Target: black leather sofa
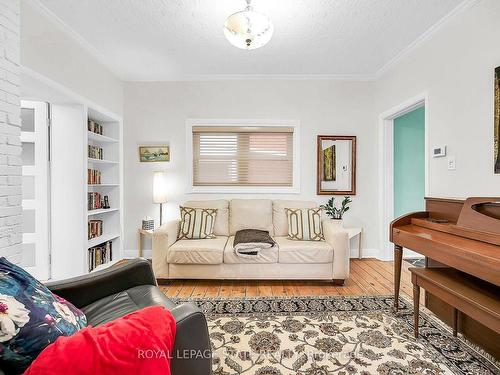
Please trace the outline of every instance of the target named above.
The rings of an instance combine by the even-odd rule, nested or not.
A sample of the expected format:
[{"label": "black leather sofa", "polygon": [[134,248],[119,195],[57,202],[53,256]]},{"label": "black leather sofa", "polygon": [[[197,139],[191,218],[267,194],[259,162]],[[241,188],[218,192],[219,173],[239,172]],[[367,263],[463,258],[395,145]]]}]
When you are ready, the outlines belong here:
[{"label": "black leather sofa", "polygon": [[177,330],[171,367],[171,375],[206,375],[211,374],[211,357],[209,335],[205,317],[195,305],[187,303],[177,305],[166,297],[158,287],[150,263],[145,259],[137,258],[98,272],[65,280],[46,283],[50,290],[69,301],[82,310],[86,315],[89,325],[96,326],[113,320],[145,307],[156,305],[164,305],[171,311],[177,323]]}]

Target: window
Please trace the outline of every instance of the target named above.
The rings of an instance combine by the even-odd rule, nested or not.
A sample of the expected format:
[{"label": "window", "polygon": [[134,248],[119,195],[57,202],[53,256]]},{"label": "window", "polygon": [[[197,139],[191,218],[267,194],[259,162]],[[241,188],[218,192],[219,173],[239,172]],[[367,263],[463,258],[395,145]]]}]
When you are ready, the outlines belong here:
[{"label": "window", "polygon": [[235,193],[242,189],[253,191],[260,188],[277,189],[294,189],[294,141],[296,134],[294,126],[268,126],[218,125],[214,124],[206,125],[200,125],[191,126],[192,146],[192,185],[195,190],[209,191],[214,189],[203,189],[203,187],[227,187],[236,188]]}]

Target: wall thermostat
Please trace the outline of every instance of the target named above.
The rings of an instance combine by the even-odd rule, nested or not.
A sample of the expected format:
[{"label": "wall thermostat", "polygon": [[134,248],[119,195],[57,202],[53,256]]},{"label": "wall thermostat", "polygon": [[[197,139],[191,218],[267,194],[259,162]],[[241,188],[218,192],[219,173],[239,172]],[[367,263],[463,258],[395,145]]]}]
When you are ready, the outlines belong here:
[{"label": "wall thermostat", "polygon": [[441,146],[433,149],[433,152],[432,157],[436,158],[438,157],[442,157],[446,156],[446,146]]}]

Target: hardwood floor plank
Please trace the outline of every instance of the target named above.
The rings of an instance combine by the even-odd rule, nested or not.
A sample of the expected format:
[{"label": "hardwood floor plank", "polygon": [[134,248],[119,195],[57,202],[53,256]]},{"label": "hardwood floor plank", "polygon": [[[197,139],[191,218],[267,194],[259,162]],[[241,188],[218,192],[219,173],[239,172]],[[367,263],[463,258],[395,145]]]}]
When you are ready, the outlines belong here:
[{"label": "hardwood floor plank", "polygon": [[[166,296],[183,298],[192,297],[198,298],[207,297],[232,297],[236,298],[253,297],[264,297],[325,296],[388,295],[393,295],[393,262],[385,262],[374,259],[351,259],[350,266],[351,266],[350,275],[344,286],[337,286],[327,281],[293,280],[199,280],[174,280],[165,285],[160,286]],[[412,298],[412,287],[410,273],[408,269],[411,265],[403,261],[401,281],[401,293]]]},{"label": "hardwood floor plank", "polygon": [[246,296],[249,297],[258,297],[259,295],[258,285],[258,281],[256,281],[252,280],[252,281],[247,282],[246,291]]},{"label": "hardwood floor plank", "polygon": [[232,281],[222,281],[221,284],[219,291],[218,297],[229,297],[231,296],[232,288]]},{"label": "hardwood floor plank", "polygon": [[278,296],[283,297],[287,296],[283,283],[283,281],[279,280],[275,280],[277,281],[273,281],[271,285],[271,291],[272,289],[273,296]]},{"label": "hardwood floor plank", "polygon": [[351,273],[352,277],[359,281],[357,282],[364,287],[365,295],[378,295],[379,293],[375,286],[370,280],[370,279],[364,277],[364,274],[360,274],[358,269],[353,267],[351,267]]},{"label": "hardwood floor plank", "polygon": [[210,281],[205,294],[205,297],[217,297],[219,294],[220,287],[220,283],[216,281]]},{"label": "hardwood floor plank", "polygon": [[369,278],[376,288],[380,294],[392,294],[392,285],[387,285],[386,280],[380,275],[371,268],[368,264],[361,260],[361,261],[353,263],[351,267],[356,268],[361,271],[360,272],[364,274],[364,277]]},{"label": "hardwood floor plank", "polygon": [[258,288],[259,296],[273,296],[272,292],[272,288],[270,282],[268,281],[262,281],[258,283]]},{"label": "hardwood floor plank", "polygon": [[170,298],[174,298],[178,296],[178,294],[182,287],[182,283],[180,281],[174,280],[175,281],[170,281],[168,286],[166,286],[162,287],[167,289],[166,292],[164,292],[166,296]]},{"label": "hardwood floor plank", "polygon": [[198,282],[197,280],[182,280],[182,287],[179,292],[177,296],[177,297],[182,298],[186,298],[191,297],[192,294]]},{"label": "hardwood floor plank", "polygon": [[246,296],[246,282],[244,281],[239,280],[234,282],[233,281],[233,286],[231,292],[231,297],[236,297],[241,298]]},{"label": "hardwood floor plank", "polygon": [[210,284],[206,281],[199,281],[193,290],[191,297],[196,298],[201,298],[205,297],[207,289],[209,285]]}]

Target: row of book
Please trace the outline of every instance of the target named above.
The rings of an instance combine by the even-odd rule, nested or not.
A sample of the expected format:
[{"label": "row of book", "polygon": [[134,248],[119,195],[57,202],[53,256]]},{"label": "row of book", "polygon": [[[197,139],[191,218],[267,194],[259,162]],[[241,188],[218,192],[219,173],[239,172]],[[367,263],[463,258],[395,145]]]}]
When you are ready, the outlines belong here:
[{"label": "row of book", "polygon": [[88,249],[88,262],[89,272],[98,266],[106,263],[112,260],[112,243],[113,242],[109,241],[104,243]]},{"label": "row of book", "polygon": [[88,131],[101,135],[103,135],[103,126],[100,124],[94,121],[89,119],[88,122]]},{"label": "row of book", "polygon": [[88,223],[88,238],[89,240],[100,236],[103,234],[103,221],[101,220],[89,220]]},{"label": "row of book", "polygon": [[101,209],[103,205],[102,196],[100,193],[96,192],[88,192],[88,210]]},{"label": "row of book", "polygon": [[101,171],[92,169],[88,169],[88,184],[101,184]]},{"label": "row of book", "polygon": [[88,157],[90,158],[103,160],[103,150],[101,147],[90,145],[88,145]]}]

